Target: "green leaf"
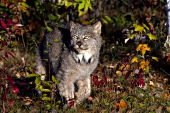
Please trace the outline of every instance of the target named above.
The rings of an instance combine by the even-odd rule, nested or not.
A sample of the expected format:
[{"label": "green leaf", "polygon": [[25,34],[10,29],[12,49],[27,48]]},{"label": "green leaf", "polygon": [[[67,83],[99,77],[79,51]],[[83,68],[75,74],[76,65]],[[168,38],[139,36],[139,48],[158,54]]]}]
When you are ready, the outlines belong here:
[{"label": "green leaf", "polygon": [[50,89],[44,89],[40,87],[40,91],[43,92],[51,92]]},{"label": "green leaf", "polygon": [[147,29],[148,31],[149,29],[150,28],[145,25],[147,24],[143,24],[143,27]]},{"label": "green leaf", "polygon": [[50,89],[52,85],[47,81],[43,81],[42,84],[47,87],[50,87]]},{"label": "green leaf", "polygon": [[44,61],[48,62],[48,59],[41,59]]},{"label": "green leaf", "polygon": [[77,3],[75,2],[73,3],[74,9],[77,7]]},{"label": "green leaf", "polygon": [[52,15],[54,14],[49,14],[48,16],[49,20],[56,20],[57,18],[57,16]]},{"label": "green leaf", "polygon": [[85,14],[84,11],[79,11],[79,17]]},{"label": "green leaf", "polygon": [[82,3],[80,3],[78,7],[78,11],[81,11],[83,8],[84,10],[85,4],[83,1]]},{"label": "green leaf", "polygon": [[37,77],[35,80],[35,84],[37,85],[41,83],[41,81],[40,77]]},{"label": "green leaf", "polygon": [[27,77],[39,77],[41,75],[37,74],[27,74]]},{"label": "green leaf", "polygon": [[38,90],[39,89],[39,85],[36,85],[35,89]]},{"label": "green leaf", "polygon": [[45,101],[50,101],[53,100],[49,97],[42,97],[42,100]]},{"label": "green leaf", "polygon": [[41,96],[46,97],[47,97],[47,94],[45,93]]},{"label": "green leaf", "polygon": [[92,11],[92,6],[90,2],[88,6],[91,11]]},{"label": "green leaf", "polygon": [[66,8],[67,8],[73,5],[73,3],[71,2],[65,1],[65,4]]},{"label": "green leaf", "polygon": [[48,26],[46,26],[48,32],[51,32],[53,29]]},{"label": "green leaf", "polygon": [[88,13],[87,12],[89,8],[89,4],[86,3],[84,9],[84,13]]},{"label": "green leaf", "polygon": [[39,89],[40,91],[44,88],[43,87],[42,85],[39,85]]},{"label": "green leaf", "polygon": [[156,40],[157,38],[157,36],[150,33],[148,33],[147,36],[148,36],[150,40]]},{"label": "green leaf", "polygon": [[108,24],[108,21],[104,18],[102,16],[101,21],[102,19],[102,23],[107,24]]},{"label": "green leaf", "polygon": [[56,79],[53,75],[52,77],[52,81],[55,82],[56,80]]},{"label": "green leaf", "polygon": [[48,105],[45,105],[48,110],[52,109],[51,108],[51,105],[50,104],[46,104]]},{"label": "green leaf", "polygon": [[114,21],[108,16],[104,16],[104,17],[108,22],[112,23]]},{"label": "green leaf", "polygon": [[56,85],[60,83],[59,79],[58,81],[54,76],[52,76],[52,80]]},{"label": "green leaf", "polygon": [[7,32],[5,30],[1,30],[0,32],[1,34]]}]

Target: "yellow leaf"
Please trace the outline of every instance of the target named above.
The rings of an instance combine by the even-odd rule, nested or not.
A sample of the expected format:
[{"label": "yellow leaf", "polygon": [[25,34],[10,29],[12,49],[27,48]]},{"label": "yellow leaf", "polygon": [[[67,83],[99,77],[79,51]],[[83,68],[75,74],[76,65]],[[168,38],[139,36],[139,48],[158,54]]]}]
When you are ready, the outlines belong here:
[{"label": "yellow leaf", "polygon": [[130,64],[126,65],[126,70],[129,70],[130,69],[130,65],[128,65]]},{"label": "yellow leaf", "polygon": [[135,24],[133,24],[133,27],[135,27],[135,31],[140,32],[146,32],[146,31],[143,26]]},{"label": "yellow leaf", "polygon": [[134,62],[138,63],[138,58],[137,57],[133,57],[131,61],[133,64]]},{"label": "yellow leaf", "polygon": [[153,56],[152,59],[158,62],[159,61],[158,58]]},{"label": "yellow leaf", "polygon": [[140,50],[142,46],[142,43],[141,45],[140,43],[136,49],[137,51],[141,51]]},{"label": "yellow leaf", "polygon": [[126,109],[128,106],[126,102],[122,99],[121,98],[120,102],[116,103],[115,106],[120,109]]},{"label": "yellow leaf", "polygon": [[146,51],[150,51],[150,46],[149,48],[147,44],[139,44],[137,48],[136,49],[137,51],[141,51],[143,57],[145,55]]},{"label": "yellow leaf", "polygon": [[120,108],[127,108],[127,103],[122,99],[121,98],[119,105]]},{"label": "yellow leaf", "polygon": [[21,5],[26,8],[29,8],[29,5],[24,2],[21,2]]},{"label": "yellow leaf", "polygon": [[118,76],[122,76],[122,72],[120,71],[116,71],[116,75]]},{"label": "yellow leaf", "polygon": [[122,71],[125,66],[125,64],[123,64],[119,67],[120,71],[121,69]]},{"label": "yellow leaf", "polygon": [[148,61],[142,60],[140,63],[140,69],[144,69],[143,70],[149,66],[149,61],[147,60]]},{"label": "yellow leaf", "polygon": [[22,12],[25,12],[28,17],[30,14],[30,12],[28,10],[29,6],[25,3],[23,2],[19,2],[18,5],[18,10]]},{"label": "yellow leaf", "polygon": [[148,33],[147,36],[148,36],[150,40],[156,40],[157,38],[157,36],[150,33]]}]

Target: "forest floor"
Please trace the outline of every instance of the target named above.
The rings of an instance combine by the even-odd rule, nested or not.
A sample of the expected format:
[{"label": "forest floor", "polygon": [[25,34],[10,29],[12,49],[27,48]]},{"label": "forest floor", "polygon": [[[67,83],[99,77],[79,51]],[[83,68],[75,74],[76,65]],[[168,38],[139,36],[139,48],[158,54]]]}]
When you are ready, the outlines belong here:
[{"label": "forest floor", "polygon": [[[90,97],[81,104],[75,108],[63,109],[59,111],[53,109],[52,111],[48,110],[47,111],[48,105],[45,107],[45,103],[37,96],[35,88],[34,79],[23,80],[24,76],[29,73],[33,73],[35,70],[35,62],[22,58],[19,56],[12,56],[8,55],[10,60],[9,61],[7,57],[3,63],[2,61],[0,67],[2,71],[0,75],[4,77],[4,74],[12,76],[18,78],[13,80],[19,89],[19,94],[13,97],[13,100],[7,102],[8,99],[4,99],[0,104],[2,108],[0,111],[5,113],[5,111],[9,113],[45,113],[50,112],[54,113],[58,112],[71,113],[166,113],[170,112],[170,85],[169,76],[161,71],[160,70],[151,68],[149,74],[145,75],[143,80],[139,80],[141,83],[141,85],[136,85],[133,78],[127,78],[126,80],[124,76],[117,76],[115,68],[117,62],[111,62],[104,64],[100,64],[96,70],[92,75],[91,80],[92,78],[92,93]],[[11,94],[9,94],[8,97],[11,98]]]}]

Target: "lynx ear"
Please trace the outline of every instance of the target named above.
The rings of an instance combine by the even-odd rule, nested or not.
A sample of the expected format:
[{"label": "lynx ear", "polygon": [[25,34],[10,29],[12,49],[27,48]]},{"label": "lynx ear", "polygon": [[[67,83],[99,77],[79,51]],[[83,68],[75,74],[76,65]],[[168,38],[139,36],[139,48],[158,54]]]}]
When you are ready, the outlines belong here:
[{"label": "lynx ear", "polygon": [[96,22],[93,26],[94,30],[93,30],[95,33],[100,35],[101,33],[101,29],[102,25],[100,21]]},{"label": "lynx ear", "polygon": [[70,31],[71,31],[77,26],[76,23],[75,23],[72,21],[70,21]]}]

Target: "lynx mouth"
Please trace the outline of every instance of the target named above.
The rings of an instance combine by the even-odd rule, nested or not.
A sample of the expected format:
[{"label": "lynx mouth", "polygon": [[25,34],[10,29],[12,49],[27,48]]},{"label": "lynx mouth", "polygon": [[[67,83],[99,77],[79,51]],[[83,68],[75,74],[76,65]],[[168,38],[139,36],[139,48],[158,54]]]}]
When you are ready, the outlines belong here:
[{"label": "lynx mouth", "polygon": [[89,49],[87,48],[75,48],[76,53],[83,53]]}]

